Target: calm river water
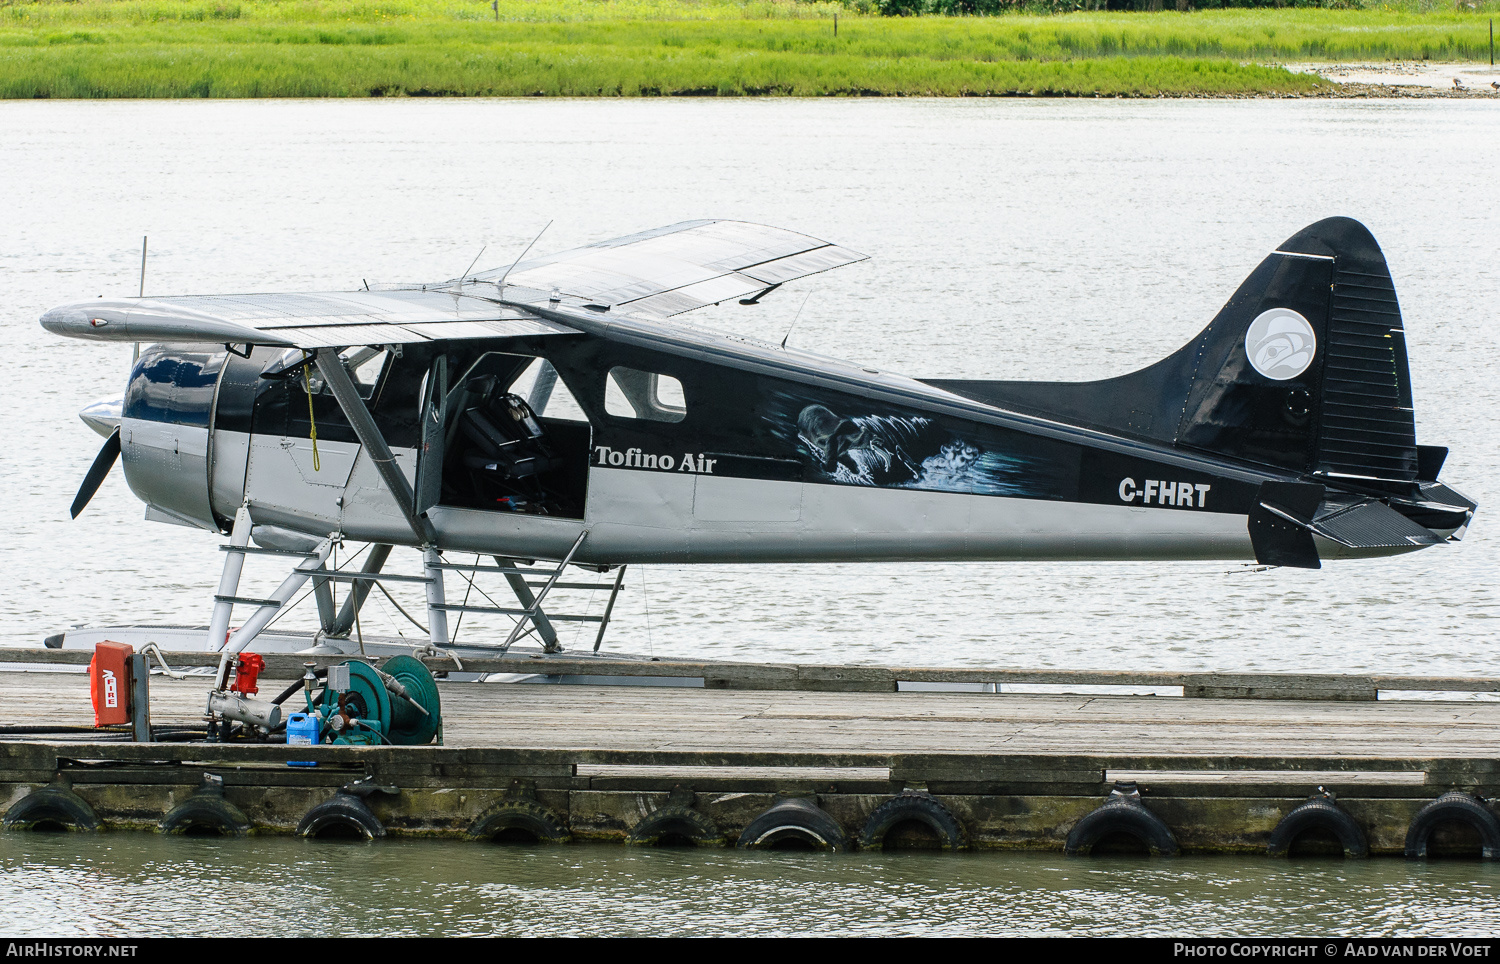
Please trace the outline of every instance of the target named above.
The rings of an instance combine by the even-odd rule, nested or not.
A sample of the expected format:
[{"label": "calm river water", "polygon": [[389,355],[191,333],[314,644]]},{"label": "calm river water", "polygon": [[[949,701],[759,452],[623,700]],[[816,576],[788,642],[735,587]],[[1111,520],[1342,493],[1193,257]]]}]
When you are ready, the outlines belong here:
[{"label": "calm river water", "polygon": [[[117,470],[79,521],[66,508],[100,441],[73,416],[85,402],[121,390],[130,350],[52,339],[35,322],[54,303],[137,291],[141,235],[151,236],[147,293],[349,289],[370,282],[452,278],[487,244],[480,268],[508,263],[550,219],[541,252],[691,218],[724,216],[792,227],[872,254],[872,261],[800,283],[756,308],[711,309],[697,320],[780,341],[804,300],[790,343],[919,376],[1085,379],[1121,373],[1158,359],[1194,336],[1264,254],[1305,224],[1336,213],[1363,219],[1385,247],[1406,317],[1420,442],[1452,446],[1443,478],[1482,503],[1467,541],[1409,556],[1299,572],[1203,563],[656,568],[633,570],[609,647],[668,655],[1086,668],[1500,674],[1495,540],[1488,533],[1500,465],[1496,306],[1500,289],[1500,107],[1476,101],[416,101],[0,103],[0,277],[3,281],[0,447],[0,645],[30,645],[71,623],[205,622],[220,560],[215,536],[146,522]],[[400,927],[416,932],[652,932],[1083,932],[1494,931],[1494,876],[1486,867],[1409,867],[1398,862],[1280,866],[1188,859],[1129,870],[1036,857],[799,859],[728,854],[627,854],[600,848],[513,852],[428,845],[336,850],[275,840],[231,845],[135,839],[0,839],[0,896],[26,930],[134,933],[193,930],[201,894],[258,901],[266,917],[350,934]],[[365,632],[403,631],[395,612],[378,600],[365,616]]]}]

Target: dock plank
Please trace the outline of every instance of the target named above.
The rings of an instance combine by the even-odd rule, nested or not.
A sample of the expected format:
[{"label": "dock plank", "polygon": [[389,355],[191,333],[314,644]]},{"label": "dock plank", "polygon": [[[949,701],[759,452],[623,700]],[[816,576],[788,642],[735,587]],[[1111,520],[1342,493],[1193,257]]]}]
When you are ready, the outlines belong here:
[{"label": "dock plank", "polygon": [[[447,746],[570,750],[792,753],[798,752],[1092,755],[1406,759],[1425,758],[1488,759],[1500,743],[1500,703],[1434,703],[1190,700],[1147,697],[961,693],[857,693],[454,683],[440,683]],[[0,674],[0,724],[86,727],[93,721],[86,679],[78,674]],[[152,722],[159,724],[201,724],[207,681],[152,678]]]}]

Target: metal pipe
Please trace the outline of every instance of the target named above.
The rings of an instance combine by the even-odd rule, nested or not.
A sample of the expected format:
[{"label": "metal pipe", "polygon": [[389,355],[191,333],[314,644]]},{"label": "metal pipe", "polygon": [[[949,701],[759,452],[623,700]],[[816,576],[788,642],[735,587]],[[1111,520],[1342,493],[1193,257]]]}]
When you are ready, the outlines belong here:
[{"label": "metal pipe", "polygon": [[598,653],[612,614],[613,609],[622,586],[627,566],[621,565],[618,569],[605,610],[603,614],[593,647],[593,651]]},{"label": "metal pipe", "polygon": [[[362,607],[373,583],[369,581],[356,581],[352,585],[343,605],[331,628],[327,629],[326,635],[336,638],[347,638],[352,630],[358,610]],[[362,574],[375,574],[380,573],[392,550],[392,545],[376,543],[372,545],[360,570]]]},{"label": "metal pipe", "polygon": [[543,359],[535,380],[526,400],[533,412],[539,414],[545,410],[554,390],[557,379],[557,372],[550,362]]},{"label": "metal pipe", "polygon": [[428,610],[429,639],[432,647],[447,646],[449,641],[445,605],[443,570],[439,568],[441,557],[436,549],[429,545],[423,549],[425,575],[427,576],[426,595]]},{"label": "metal pipe", "polygon": [[322,577],[313,577],[313,591],[319,615],[319,622],[320,628],[326,636],[336,620],[335,602],[332,592],[332,584],[329,579]]},{"label": "metal pipe", "polygon": [[234,604],[226,598],[235,595],[243,568],[244,554],[234,549],[247,547],[252,527],[248,500],[237,511],[233,525],[229,548],[226,555],[216,600],[207,635],[205,649],[210,652],[219,650],[225,642]]},{"label": "metal pipe", "polygon": [[287,576],[265,604],[259,607],[245,623],[228,638],[221,651],[221,659],[214,689],[222,689],[232,657],[242,651],[266,626],[275,615],[306,582],[311,576],[311,570],[321,568],[332,551],[333,539],[331,535],[318,544],[314,554],[303,559]]},{"label": "metal pipe", "polygon": [[141,655],[151,654],[155,656],[163,674],[170,678],[179,680],[188,678],[189,674],[171,669],[158,645],[154,642],[148,642],[141,649]]},{"label": "metal pipe", "polygon": [[[529,618],[539,611],[542,602],[550,591],[585,540],[589,530],[585,529],[580,534],[564,558],[535,599],[527,614]],[[524,618],[518,621],[500,649],[502,656],[521,634],[528,619]]]},{"label": "metal pipe", "polygon": [[215,692],[210,692],[207,705],[208,714],[217,716],[270,730],[276,728],[282,721],[282,706],[250,699],[234,694]]},{"label": "metal pipe", "polygon": [[[539,608],[535,597],[522,574],[515,572],[503,572],[504,576],[520,603],[531,612],[530,618],[544,642],[544,652],[560,652],[556,631],[545,613]],[[518,561],[495,556],[496,563],[503,569],[520,567]]]},{"label": "metal pipe", "polygon": [[316,365],[339,405],[380,474],[383,481],[412,530],[424,545],[434,545],[438,539],[435,530],[429,518],[415,513],[415,497],[410,484],[398,465],[392,452],[360,396],[336,350],[321,347],[315,354]]}]

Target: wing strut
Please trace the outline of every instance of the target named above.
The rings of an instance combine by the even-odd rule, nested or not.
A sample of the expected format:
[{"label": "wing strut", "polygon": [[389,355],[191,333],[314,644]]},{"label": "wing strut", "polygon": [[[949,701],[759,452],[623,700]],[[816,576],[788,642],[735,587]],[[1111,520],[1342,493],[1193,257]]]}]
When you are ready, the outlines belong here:
[{"label": "wing strut", "polygon": [[351,380],[336,349],[322,348],[315,353],[317,366],[364,448],[374,462],[384,482],[412,530],[422,543],[430,636],[433,647],[449,645],[440,555],[436,547],[437,533],[426,513],[417,513],[413,489],[397,465],[393,454]]},{"label": "wing strut", "polygon": [[410,484],[396,463],[394,456],[349,376],[336,349],[320,348],[315,355],[316,364],[344,414],[372,460],[410,527],[426,548],[434,546],[438,537],[428,517],[416,513],[414,493]]}]

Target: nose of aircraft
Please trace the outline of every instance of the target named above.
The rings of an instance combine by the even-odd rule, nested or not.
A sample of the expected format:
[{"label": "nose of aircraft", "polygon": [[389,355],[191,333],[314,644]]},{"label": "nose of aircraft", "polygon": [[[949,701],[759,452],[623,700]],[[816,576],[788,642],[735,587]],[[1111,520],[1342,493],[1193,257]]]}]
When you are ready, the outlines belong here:
[{"label": "nose of aircraft", "polygon": [[102,437],[107,437],[118,428],[122,417],[123,394],[98,399],[86,406],[78,413],[81,420]]}]

